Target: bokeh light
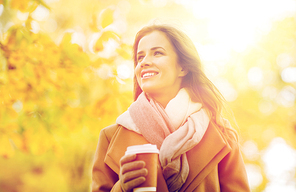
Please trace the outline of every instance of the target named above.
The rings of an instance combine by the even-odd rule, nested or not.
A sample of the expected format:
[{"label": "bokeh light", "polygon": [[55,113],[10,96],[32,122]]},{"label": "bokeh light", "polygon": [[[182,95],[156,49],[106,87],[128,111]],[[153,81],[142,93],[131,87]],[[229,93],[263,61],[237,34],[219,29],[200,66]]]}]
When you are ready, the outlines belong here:
[{"label": "bokeh light", "polygon": [[78,32],[76,31],[72,33],[71,38],[72,36],[71,41],[71,43],[75,44],[74,43],[79,45],[80,47],[84,48],[86,42],[86,38],[84,34],[82,32]]},{"label": "bokeh light", "polygon": [[288,83],[291,83],[296,82],[296,67],[288,67],[284,69],[281,73],[282,80]]},{"label": "bokeh light", "polygon": [[260,186],[263,181],[263,177],[261,173],[261,169],[260,166],[252,164],[246,164],[246,169],[248,176],[249,183],[252,190],[256,189],[259,185]]},{"label": "bokeh light", "polygon": [[277,97],[277,102],[283,106],[286,107],[293,107],[295,103],[296,91],[294,87],[290,86],[285,86],[279,93]]},{"label": "bokeh light", "polygon": [[49,10],[43,6],[41,5],[39,5],[34,11],[32,14],[32,18],[38,21],[41,21],[46,19],[49,15]]},{"label": "bokeh light", "polygon": [[257,145],[254,141],[250,140],[245,142],[244,143],[242,147],[242,151],[245,156],[248,160],[253,161],[258,160],[256,159],[260,158],[260,153]]},{"label": "bokeh light", "polygon": [[236,100],[236,99],[238,95],[237,91],[234,88],[231,83],[230,84],[227,80],[223,79],[219,79],[215,81],[215,84],[217,87],[221,92],[227,101],[231,102]]},{"label": "bokeh light", "polygon": [[265,191],[276,191],[274,190],[283,191],[291,191],[296,190],[295,174],[296,166],[296,151],[290,146],[286,143],[284,139],[280,138],[274,138],[263,154],[262,160],[264,161],[264,170],[270,182]]},{"label": "bokeh light", "polygon": [[248,74],[248,79],[250,84],[254,86],[256,86],[261,85],[263,78],[263,72],[261,68],[259,67],[253,67],[249,69]]},{"label": "bokeh light", "polygon": [[29,12],[26,12],[24,13],[20,11],[17,11],[17,17],[18,19],[23,21],[27,20],[28,16],[29,16]]},{"label": "bokeh light", "polygon": [[114,76],[114,75],[111,68],[108,64],[102,64],[100,68],[96,69],[94,69],[96,73],[99,77],[103,79],[107,79]]},{"label": "bokeh light", "polygon": [[131,66],[133,65],[130,65],[130,62],[128,62],[120,64],[117,68],[117,73],[119,78],[123,79],[132,78],[133,76],[133,72]]},{"label": "bokeh light", "polygon": [[13,102],[12,108],[18,113],[21,112],[21,111],[23,107],[23,106],[22,102],[18,100],[18,102],[17,100],[14,104]]},{"label": "bokeh light", "polygon": [[278,55],[276,61],[278,66],[282,67],[280,68],[285,68],[290,66],[294,61],[293,57],[290,54],[286,53],[282,53]]},{"label": "bokeh light", "polygon": [[33,20],[32,22],[31,20],[31,31],[36,34],[40,31],[40,26],[38,22]]},{"label": "bokeh light", "polygon": [[3,4],[0,4],[0,17],[2,15],[4,8]]}]

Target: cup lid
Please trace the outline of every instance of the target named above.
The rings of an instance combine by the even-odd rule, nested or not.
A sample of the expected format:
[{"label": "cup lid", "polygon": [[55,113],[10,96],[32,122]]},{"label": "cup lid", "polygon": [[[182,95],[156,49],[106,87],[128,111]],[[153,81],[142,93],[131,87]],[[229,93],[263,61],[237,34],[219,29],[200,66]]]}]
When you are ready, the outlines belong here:
[{"label": "cup lid", "polygon": [[156,145],[148,144],[145,144],[141,145],[136,145],[127,147],[127,149],[125,153],[127,156],[127,154],[131,154],[148,153],[159,153],[159,150],[158,150]]}]

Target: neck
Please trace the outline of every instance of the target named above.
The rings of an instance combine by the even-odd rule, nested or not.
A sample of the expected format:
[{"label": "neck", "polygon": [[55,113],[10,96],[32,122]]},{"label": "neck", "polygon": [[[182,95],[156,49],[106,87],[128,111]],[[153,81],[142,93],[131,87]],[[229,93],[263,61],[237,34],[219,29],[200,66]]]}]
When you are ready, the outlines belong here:
[{"label": "neck", "polygon": [[156,101],[161,104],[164,109],[165,109],[170,100],[171,100],[178,94],[179,90],[176,91],[164,94],[155,94],[157,93],[149,94],[148,92],[149,97],[153,98]]}]

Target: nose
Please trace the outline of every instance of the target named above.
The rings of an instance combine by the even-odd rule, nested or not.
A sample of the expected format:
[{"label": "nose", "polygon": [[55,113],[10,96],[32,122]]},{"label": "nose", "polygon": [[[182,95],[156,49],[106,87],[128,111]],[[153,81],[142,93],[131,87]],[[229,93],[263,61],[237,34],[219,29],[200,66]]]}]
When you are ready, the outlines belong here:
[{"label": "nose", "polygon": [[147,57],[144,57],[140,64],[141,67],[147,67],[151,65],[152,63],[150,58],[148,57],[150,56],[145,56]]}]

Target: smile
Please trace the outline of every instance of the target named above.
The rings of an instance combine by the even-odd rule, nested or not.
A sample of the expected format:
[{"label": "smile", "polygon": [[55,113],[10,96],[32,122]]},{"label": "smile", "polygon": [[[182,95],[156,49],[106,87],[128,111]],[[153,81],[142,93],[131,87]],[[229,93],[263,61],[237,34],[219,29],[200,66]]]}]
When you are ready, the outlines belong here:
[{"label": "smile", "polygon": [[143,78],[149,78],[154,76],[158,74],[159,73],[153,72],[146,72],[148,73],[144,73],[140,76]]}]

